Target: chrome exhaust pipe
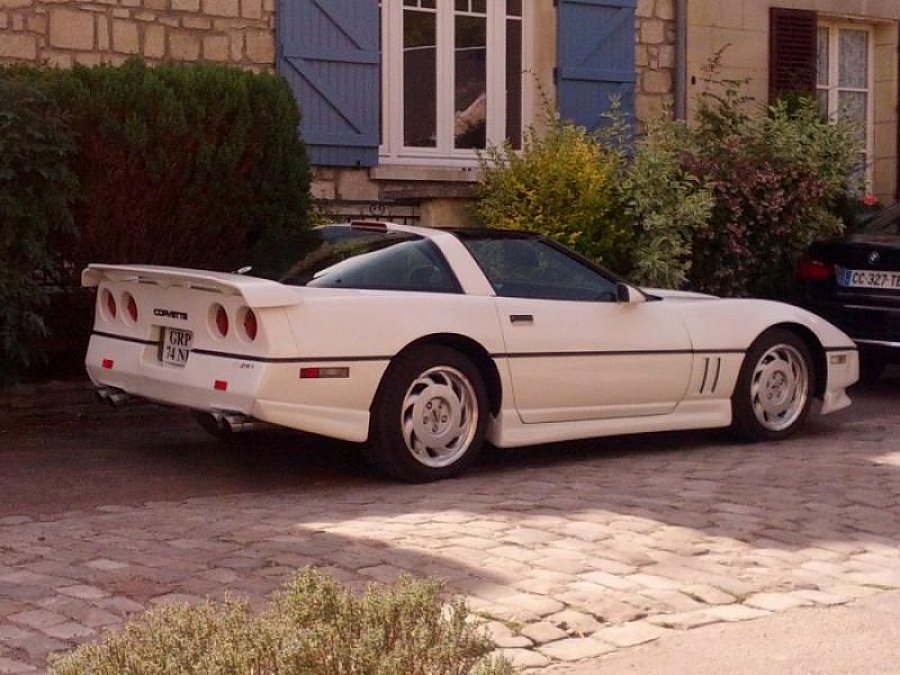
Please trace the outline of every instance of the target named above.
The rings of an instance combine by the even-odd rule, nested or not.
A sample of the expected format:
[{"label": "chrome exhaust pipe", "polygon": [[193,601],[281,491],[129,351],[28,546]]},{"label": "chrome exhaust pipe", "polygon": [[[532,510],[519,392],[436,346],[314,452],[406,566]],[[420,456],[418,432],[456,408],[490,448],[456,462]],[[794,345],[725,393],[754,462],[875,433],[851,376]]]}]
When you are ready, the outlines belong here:
[{"label": "chrome exhaust pipe", "polygon": [[216,411],[209,414],[211,414],[217,426],[222,432],[229,433],[241,433],[254,430],[260,427],[260,423],[256,422],[253,418],[241,413],[225,412]]},{"label": "chrome exhaust pipe", "polygon": [[122,408],[136,400],[122,389],[104,386],[96,389],[95,394],[96,399],[101,403],[116,408]]},{"label": "chrome exhaust pipe", "polygon": [[96,389],[95,392],[95,396],[100,403],[114,407],[117,407],[123,404],[128,398],[128,394],[122,390],[112,387],[103,386]]}]

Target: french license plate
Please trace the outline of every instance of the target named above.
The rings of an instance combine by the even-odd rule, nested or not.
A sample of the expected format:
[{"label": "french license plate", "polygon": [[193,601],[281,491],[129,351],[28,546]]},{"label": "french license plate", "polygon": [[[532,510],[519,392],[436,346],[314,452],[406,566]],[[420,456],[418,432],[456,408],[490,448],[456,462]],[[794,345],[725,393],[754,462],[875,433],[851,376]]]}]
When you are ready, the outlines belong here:
[{"label": "french license plate", "polygon": [[871,271],[867,270],[856,270],[837,268],[837,282],[841,287],[860,288],[895,289],[900,291],[900,272]]},{"label": "french license plate", "polygon": [[184,367],[187,363],[191,348],[192,338],[192,332],[170,328],[163,328],[159,356],[161,362],[180,367]]}]

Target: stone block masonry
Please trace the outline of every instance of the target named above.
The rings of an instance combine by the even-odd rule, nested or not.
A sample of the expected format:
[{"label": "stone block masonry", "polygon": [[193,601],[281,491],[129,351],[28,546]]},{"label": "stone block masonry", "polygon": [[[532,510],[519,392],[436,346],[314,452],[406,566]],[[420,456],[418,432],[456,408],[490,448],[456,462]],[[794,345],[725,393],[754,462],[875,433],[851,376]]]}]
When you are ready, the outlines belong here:
[{"label": "stone block masonry", "polygon": [[227,63],[254,70],[273,70],[275,60],[275,0],[0,0],[0,63],[22,62],[41,63],[68,67],[76,63],[87,65],[103,63],[118,64],[134,54],[153,64],[165,60]]}]

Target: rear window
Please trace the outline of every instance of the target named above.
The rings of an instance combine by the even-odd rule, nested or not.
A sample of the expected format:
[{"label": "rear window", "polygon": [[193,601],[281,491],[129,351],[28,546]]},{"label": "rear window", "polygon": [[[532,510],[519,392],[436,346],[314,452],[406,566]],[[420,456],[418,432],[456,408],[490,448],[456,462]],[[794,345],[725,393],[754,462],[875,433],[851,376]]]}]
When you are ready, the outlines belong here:
[{"label": "rear window", "polygon": [[892,206],[867,216],[862,219],[854,226],[850,228],[850,234],[900,235],[900,203]]},{"label": "rear window", "polygon": [[315,229],[316,240],[305,255],[300,256],[276,279],[286,284],[313,287],[460,293],[461,287],[439,249],[428,239],[409,233],[360,229],[343,226],[327,226]]}]

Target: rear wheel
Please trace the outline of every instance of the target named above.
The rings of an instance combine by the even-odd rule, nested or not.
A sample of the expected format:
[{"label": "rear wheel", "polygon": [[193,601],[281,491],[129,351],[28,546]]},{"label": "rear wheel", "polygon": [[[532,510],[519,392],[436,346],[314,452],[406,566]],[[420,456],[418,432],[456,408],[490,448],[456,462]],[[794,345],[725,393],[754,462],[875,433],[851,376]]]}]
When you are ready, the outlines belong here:
[{"label": "rear wheel", "polygon": [[733,427],[743,439],[754,441],[776,440],[789,436],[802,424],[809,412],[814,391],[815,373],[814,361],[806,344],[799,336],[789,330],[776,328],[768,331],[759,337],[747,352],[732,399]]},{"label": "rear wheel", "polygon": [[457,351],[442,346],[427,346],[399,355],[388,369],[372,410],[372,424],[367,453],[374,465],[392,477],[412,482],[421,482],[446,478],[457,475],[475,460],[484,442],[488,412],[486,388],[482,376],[469,359]]}]

